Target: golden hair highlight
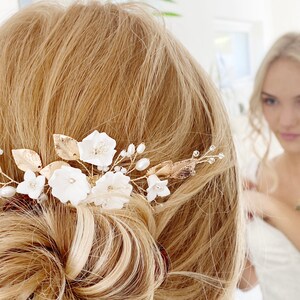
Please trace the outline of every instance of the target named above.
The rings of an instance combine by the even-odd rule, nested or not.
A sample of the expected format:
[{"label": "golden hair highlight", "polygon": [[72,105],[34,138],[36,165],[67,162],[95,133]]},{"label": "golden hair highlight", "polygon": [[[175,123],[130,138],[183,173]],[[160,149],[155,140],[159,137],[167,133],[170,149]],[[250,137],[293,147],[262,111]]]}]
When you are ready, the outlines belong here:
[{"label": "golden hair highlight", "polygon": [[[0,299],[12,299],[21,295],[25,299],[32,295],[33,299],[123,299],[181,299],[230,299],[239,276],[240,264],[243,253],[240,244],[241,211],[238,199],[239,189],[235,153],[227,117],[223,106],[206,74],[181,44],[139,4],[102,4],[93,1],[86,5],[78,3],[66,8],[51,4],[35,4],[19,12],[0,28],[0,145],[4,152],[0,159],[3,172],[21,182],[24,174],[12,163],[11,149],[28,148],[40,154],[44,165],[56,160],[52,138],[53,134],[64,134],[80,140],[95,129],[106,133],[117,141],[117,151],[124,149],[131,143],[145,142],[147,146],[144,155],[150,159],[153,165],[170,159],[174,162],[190,157],[194,150],[206,151],[213,143],[226,157],[212,165],[202,163],[194,176],[182,182],[170,181],[171,196],[151,206],[141,195],[134,194],[125,209],[107,211],[94,207],[75,208],[61,203],[52,197],[36,212],[0,210]],[[171,262],[168,273],[158,244],[166,249]]]}]

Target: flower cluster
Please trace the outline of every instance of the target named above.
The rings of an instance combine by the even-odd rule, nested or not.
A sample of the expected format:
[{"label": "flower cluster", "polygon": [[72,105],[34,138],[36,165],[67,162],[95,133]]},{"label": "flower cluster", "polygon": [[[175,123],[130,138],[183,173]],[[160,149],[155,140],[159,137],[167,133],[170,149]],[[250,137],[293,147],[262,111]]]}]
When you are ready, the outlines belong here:
[{"label": "flower cluster", "polygon": [[[13,157],[18,168],[24,171],[24,181],[19,183],[8,176],[0,169],[0,175],[4,176],[8,181],[4,183],[0,182],[0,197],[7,198],[13,197],[16,193],[28,195],[32,199],[43,201],[48,199],[46,189],[51,191],[51,194],[63,203],[70,203],[75,206],[88,203],[108,209],[121,209],[130,199],[133,190],[143,195],[150,203],[158,197],[164,197],[170,194],[167,178],[184,179],[194,174],[196,165],[204,162],[213,163],[217,157],[221,159],[225,156],[221,153],[217,155],[208,155],[208,153],[215,150],[214,146],[210,147],[209,151],[199,158],[199,151],[194,151],[192,158],[174,163],[171,161],[167,161],[148,169],[150,165],[150,159],[143,157],[136,159],[146,151],[144,142],[137,146],[131,144],[116,156],[116,141],[104,133],[95,131],[79,142],[68,136],[55,134],[54,141],[56,153],[62,160],[54,161],[43,168],[40,156],[32,150],[26,149],[12,150]],[[144,172],[140,177],[133,178],[129,176],[133,171]],[[75,168],[70,165],[70,161],[76,161],[81,168]],[[147,181],[148,187],[145,191],[144,184],[139,184],[142,180]],[[0,150],[0,156],[4,151]]]}]

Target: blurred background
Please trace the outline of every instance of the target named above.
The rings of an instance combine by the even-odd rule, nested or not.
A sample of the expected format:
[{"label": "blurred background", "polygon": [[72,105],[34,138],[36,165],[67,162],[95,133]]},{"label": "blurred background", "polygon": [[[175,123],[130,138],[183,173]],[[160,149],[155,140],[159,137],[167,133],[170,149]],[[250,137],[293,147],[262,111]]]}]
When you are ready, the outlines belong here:
[{"label": "blurred background", "polygon": [[[213,80],[219,90],[230,117],[231,124],[239,155],[241,169],[247,165],[250,155],[251,142],[247,142],[247,117],[248,102],[251,91],[256,70],[263,56],[271,44],[282,34],[289,31],[299,31],[300,27],[300,0],[294,0],[194,0],[139,0],[153,6],[163,12],[166,25],[188,49]],[[0,0],[0,24],[5,21],[8,17],[19,9],[29,4],[38,1],[30,0]],[[261,300],[259,286],[252,291],[244,293],[237,291],[236,300]],[[72,0],[57,0],[63,4],[70,4]],[[127,2],[123,0],[111,2]]]}]

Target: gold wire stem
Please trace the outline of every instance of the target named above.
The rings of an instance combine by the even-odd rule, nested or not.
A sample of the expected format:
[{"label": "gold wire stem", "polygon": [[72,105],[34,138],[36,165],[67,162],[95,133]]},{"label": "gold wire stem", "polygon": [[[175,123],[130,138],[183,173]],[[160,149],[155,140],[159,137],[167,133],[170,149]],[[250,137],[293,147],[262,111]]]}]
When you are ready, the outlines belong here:
[{"label": "gold wire stem", "polygon": [[75,160],[88,172],[89,176],[91,176],[91,172],[90,171],[84,164],[85,163],[83,163],[79,160]]},{"label": "gold wire stem", "polygon": [[135,181],[141,180],[147,178],[147,176],[143,175],[145,176],[143,176],[133,179],[129,180],[134,183],[135,183]]},{"label": "gold wire stem", "polygon": [[[18,182],[14,180],[10,177],[1,171],[0,170],[0,174],[6,178],[10,180],[10,183],[14,183],[18,184]],[[0,183],[3,184],[7,184],[5,183]]]},{"label": "gold wire stem", "polygon": [[146,193],[146,190],[139,186],[134,182],[131,180],[132,184],[139,190],[137,191],[144,191],[142,192]]}]

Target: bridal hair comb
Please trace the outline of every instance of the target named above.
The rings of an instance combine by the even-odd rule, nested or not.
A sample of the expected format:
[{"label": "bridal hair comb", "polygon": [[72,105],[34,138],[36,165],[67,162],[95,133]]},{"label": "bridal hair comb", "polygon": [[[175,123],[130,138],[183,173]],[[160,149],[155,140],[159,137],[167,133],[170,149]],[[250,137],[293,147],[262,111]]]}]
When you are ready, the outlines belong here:
[{"label": "bridal hair comb", "polygon": [[[39,154],[32,150],[26,149],[16,149],[11,151],[17,167],[24,172],[24,181],[18,182],[6,175],[0,167],[0,174],[7,182],[0,182],[0,198],[11,198],[18,194],[23,198],[38,203],[47,200],[50,193],[63,203],[70,203],[74,206],[85,204],[91,204],[108,209],[120,209],[128,202],[133,191],[141,195],[150,202],[154,201],[157,197],[169,196],[168,179],[178,179],[183,180],[195,174],[195,169],[198,164],[205,163],[211,164],[225,156],[222,152],[216,155],[211,154],[217,148],[213,145],[202,156],[198,150],[194,151],[191,158],[173,163],[172,161],[166,161],[149,168],[150,162],[149,158],[141,157],[145,149],[145,144],[141,143],[136,147],[133,143],[116,155],[116,141],[105,133],[101,133],[96,130],[79,142],[70,137],[59,134],[53,134],[55,150],[57,154],[61,159],[53,162],[43,167]],[[141,172],[141,176],[130,177],[133,171]],[[78,163],[78,168],[71,166],[68,162]],[[144,189],[146,181],[149,188]],[[0,155],[5,155],[1,149]]]}]

